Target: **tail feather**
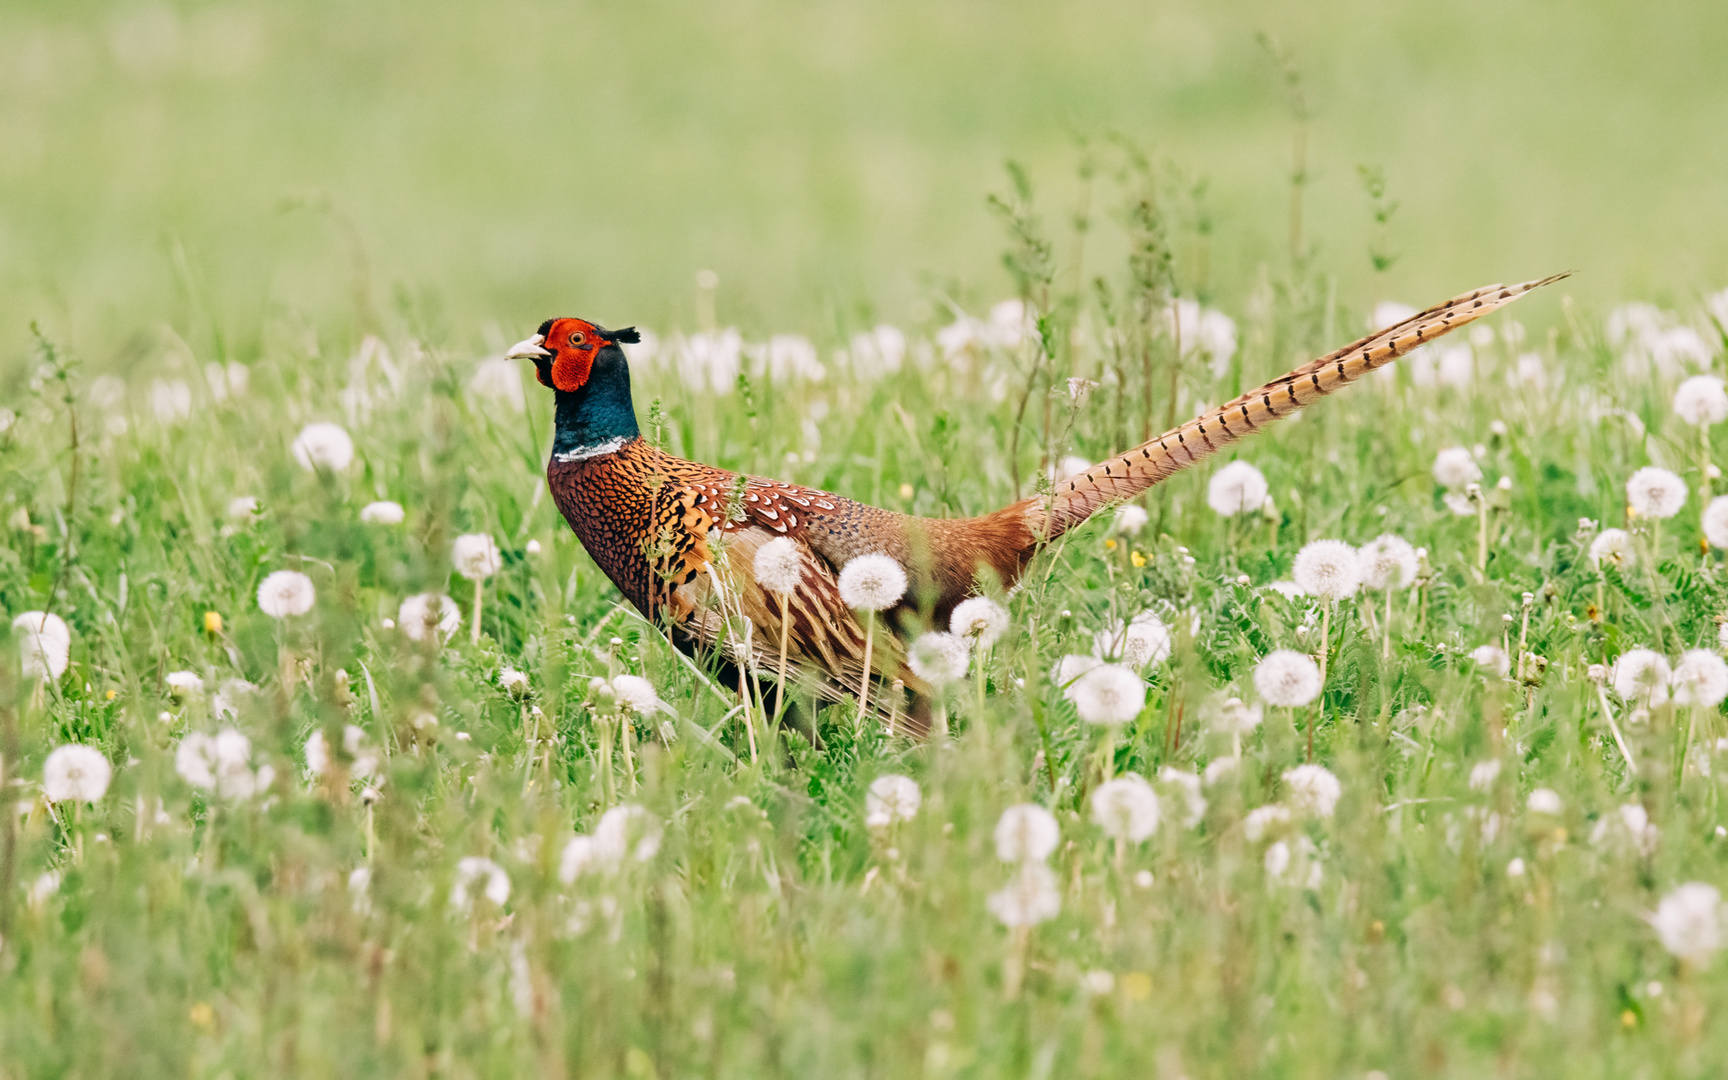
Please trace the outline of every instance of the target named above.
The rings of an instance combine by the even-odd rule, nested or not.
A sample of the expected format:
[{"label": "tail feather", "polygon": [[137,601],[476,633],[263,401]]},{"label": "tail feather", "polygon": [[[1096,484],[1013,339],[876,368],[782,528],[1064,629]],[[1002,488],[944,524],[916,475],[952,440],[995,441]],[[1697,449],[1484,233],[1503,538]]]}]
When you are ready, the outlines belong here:
[{"label": "tail feather", "polygon": [[1054,494],[1024,502],[1027,524],[1038,537],[1048,540],[1078,525],[1104,507],[1139,494],[1183,468],[1387,364],[1417,348],[1518,299],[1536,289],[1569,276],[1564,273],[1520,284],[1487,286],[1453,298],[1304,365],[1142,445],[1108,459],[1078,475],[1059,482]]}]

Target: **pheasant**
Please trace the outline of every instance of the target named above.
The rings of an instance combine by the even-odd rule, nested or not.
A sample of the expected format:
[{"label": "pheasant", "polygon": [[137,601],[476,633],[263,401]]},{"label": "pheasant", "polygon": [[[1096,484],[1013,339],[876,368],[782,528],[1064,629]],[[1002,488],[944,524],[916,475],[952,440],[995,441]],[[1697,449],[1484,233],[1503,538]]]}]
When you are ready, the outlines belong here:
[{"label": "pheasant", "polygon": [[[1479,289],[1427,309],[1316,360],[1056,485],[1056,489],[973,519],[929,519],[891,512],[820,490],[733,472],[668,455],[642,438],[635,418],[627,359],[620,345],[639,341],[635,328],[611,330],[581,318],[550,318],[506,355],[533,361],[538,380],[556,394],[555,433],[546,476],[558,508],[594,561],[644,617],[665,627],[676,645],[688,652],[711,650],[729,640],[729,683],[740,676],[736,664],[763,675],[775,672],[782,632],[782,604],[753,579],[755,551],[780,536],[795,541],[802,575],[786,606],[786,641],[796,680],[824,700],[837,702],[862,691],[867,654],[874,682],[901,682],[914,696],[914,720],[928,689],[906,665],[904,643],[890,636],[868,651],[864,626],[842,600],[837,577],[850,559],[885,553],[906,569],[912,584],[898,608],[885,613],[889,627],[913,626],[927,610],[941,624],[954,606],[991,577],[1011,588],[1043,546],[1110,505],[1130,499],[1183,468],[1439,337],[1566,275]],[[750,655],[743,655],[729,611],[755,624]]]}]

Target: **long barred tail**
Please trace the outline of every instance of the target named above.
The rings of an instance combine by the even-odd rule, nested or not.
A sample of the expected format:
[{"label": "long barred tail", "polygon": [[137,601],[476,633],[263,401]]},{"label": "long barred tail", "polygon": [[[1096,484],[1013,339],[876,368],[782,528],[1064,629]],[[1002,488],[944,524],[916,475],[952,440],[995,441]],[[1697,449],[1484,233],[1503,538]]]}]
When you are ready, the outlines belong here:
[{"label": "long barred tail", "polygon": [[1565,273],[1512,286],[1494,285],[1478,289],[1418,313],[1346,347],[1312,361],[1177,428],[1059,483],[1054,494],[1022,503],[1028,525],[1037,536],[1048,540],[1078,525],[1105,506],[1135,496],[1187,466],[1436,339],[1518,299],[1536,289],[1569,276]]}]

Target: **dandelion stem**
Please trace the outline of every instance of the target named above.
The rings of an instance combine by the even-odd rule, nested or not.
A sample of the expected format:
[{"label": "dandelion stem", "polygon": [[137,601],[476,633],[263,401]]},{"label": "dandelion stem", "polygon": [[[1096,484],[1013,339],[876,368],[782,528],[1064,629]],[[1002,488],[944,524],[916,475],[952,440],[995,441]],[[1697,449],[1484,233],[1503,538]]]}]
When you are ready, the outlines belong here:
[{"label": "dandelion stem", "polygon": [[633,734],[633,728],[628,713],[622,711],[620,715],[622,748],[625,760],[626,775],[632,792],[636,791],[638,787],[632,750]]},{"label": "dandelion stem", "polygon": [[1604,689],[1598,684],[1597,691],[1600,704],[1614,740],[1627,764],[1628,770],[1633,775],[1637,775],[1637,767],[1614,717],[1613,712],[1607,699]]},{"label": "dandelion stem", "polygon": [[874,612],[867,611],[865,615],[866,621],[866,637],[860,687],[860,706],[855,727],[861,731],[867,712],[871,676],[874,618]]},{"label": "dandelion stem", "polygon": [[1385,604],[1385,618],[1383,630],[1383,660],[1390,660],[1390,644],[1393,614],[1393,589],[1389,583],[1386,591]]},{"label": "dandelion stem", "polygon": [[779,689],[774,719],[774,724],[778,725],[784,713],[788,691],[787,677],[788,669],[789,594],[783,593],[779,595],[781,620],[779,650],[778,681]]},{"label": "dandelion stem", "polygon": [[477,645],[480,639],[484,580],[478,578],[475,583],[475,592],[473,606],[473,615],[471,629],[471,643]]}]

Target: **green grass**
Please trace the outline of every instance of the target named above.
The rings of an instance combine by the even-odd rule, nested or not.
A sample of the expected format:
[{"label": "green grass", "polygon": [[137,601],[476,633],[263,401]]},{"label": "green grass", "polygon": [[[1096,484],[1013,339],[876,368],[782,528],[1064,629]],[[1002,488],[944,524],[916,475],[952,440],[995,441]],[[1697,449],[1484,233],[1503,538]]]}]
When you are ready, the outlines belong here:
[{"label": "green grass", "polygon": [[[1728,967],[1676,961],[1644,918],[1680,882],[1727,883],[1721,711],[1609,704],[1640,768],[1627,769],[1588,671],[1632,648],[1714,649],[1728,591],[1718,553],[1700,548],[1700,440],[1669,407],[1679,374],[1627,368],[1599,310],[1655,293],[1721,353],[1723,334],[1695,302],[1721,281],[1719,11],[1475,4],[1436,13],[1341,2],[1309,8],[946,7],[490,8],[484,24],[453,4],[143,9],[38,4],[0,12],[0,305],[8,420],[0,434],[0,602],[8,616],[49,608],[72,626],[71,668],[46,686],[0,664],[0,776],[18,810],[0,823],[0,1072],[8,1076],[1367,1076],[1713,1076],[1724,1052]],[[932,516],[993,510],[1065,453],[1095,459],[1354,336],[1377,300],[1430,301],[1487,281],[1569,267],[1588,271],[1497,316],[1463,387],[1374,378],[1150,493],[1139,537],[1091,524],[1046,552],[1011,601],[1012,628],[984,662],[986,697],[953,696],[953,739],[923,745],[826,711],[820,752],[790,732],[752,754],[732,701],[628,610],[572,537],[543,490],[552,401],[529,379],[525,414],[472,388],[475,366],[556,310],[675,334],[699,325],[693,270],[719,271],[718,325],[809,334],[830,370],[822,382],[749,377],[726,394],[687,386],[666,361],[635,367],[643,425],[670,451]],[[1420,584],[1395,595],[1387,659],[1383,596],[1346,600],[1331,613],[1327,691],[1314,707],[1269,710],[1195,823],[1167,769],[1199,770],[1233,754],[1213,718],[1270,649],[1319,650],[1318,609],[1273,591],[1306,541],[1391,532],[1427,549]],[[1101,745],[1048,675],[1107,621],[1151,609],[1176,631],[1173,655],[1147,669],[1147,708],[1113,741],[1109,768],[1154,778],[1164,818],[1152,840],[1117,852],[1090,819]],[[1010,877],[990,835],[1005,807],[1029,800],[1057,815],[1060,915],[1017,936],[986,905]],[[1042,301],[1052,354],[986,348],[954,365],[929,344],[951,317],[1022,290]],[[233,723],[276,779],[261,798],[219,799],[175,768],[185,738]],[[1290,48],[1313,108],[1304,251],[1287,249],[1289,116],[1257,28]],[[560,853],[619,802],[644,807],[664,836],[652,857],[561,881]],[[1174,361],[1157,316],[1172,287],[1234,315],[1242,347],[1225,371]],[[1249,812],[1285,800],[1312,719],[1318,758],[1343,784],[1337,810],[1250,838]],[[44,802],[43,761],[67,741],[99,747],[115,770],[95,805]],[[1277,514],[1227,521],[1206,507],[1210,471],[1236,455],[1265,471]],[[593,678],[646,675],[671,713],[635,728],[628,767]],[[325,779],[306,775],[305,740],[355,724],[385,763],[371,809],[343,751]],[[893,377],[864,381],[831,356],[878,319],[907,328],[913,355]],[[1479,445],[1488,513],[1455,517],[1429,472],[1439,449]],[[1690,501],[1662,525],[1626,518],[1625,479],[1650,463],[1681,473]],[[404,597],[430,590],[463,605],[463,630],[437,649],[390,626]],[[451,570],[453,539],[490,533],[504,553],[471,644],[472,585]],[[301,469],[289,446],[311,421],[342,422],[358,452],[340,474]],[[887,831],[865,825],[865,789],[890,772],[922,785],[919,815]],[[460,910],[451,895],[465,857],[493,859],[512,884],[507,903]],[[258,610],[257,583],[282,568],[312,577],[313,610],[281,622]],[[1355,166],[1384,165],[1398,211],[1377,239]],[[1601,573],[1585,553],[1601,527],[1633,529],[1634,563]],[[1036,198],[992,213],[1008,156],[1028,163]],[[1485,674],[1469,651],[1522,642],[1524,680]],[[248,364],[246,393],[215,395],[206,364]],[[1086,154],[1095,162],[1084,247],[1070,228]],[[1622,806],[1644,807],[1658,839],[1641,849],[1619,823]],[[407,507],[402,526],[361,524],[360,507],[386,497]],[[1145,185],[1112,130],[1154,154],[1152,216]],[[233,678],[258,685],[223,722],[213,694]],[[186,415],[159,415],[155,382],[187,384]],[[1540,357],[1547,384],[1508,381],[1522,352]],[[1538,786],[1560,794],[1557,819],[1525,809]],[[1377,276],[1366,253],[1381,240],[1402,257]],[[1068,376],[1101,383],[1077,408],[1063,392]],[[1280,841],[1298,869],[1280,879],[1266,863]],[[205,693],[173,695],[175,671],[199,674]],[[112,35],[158,51],[115,60]]]}]

